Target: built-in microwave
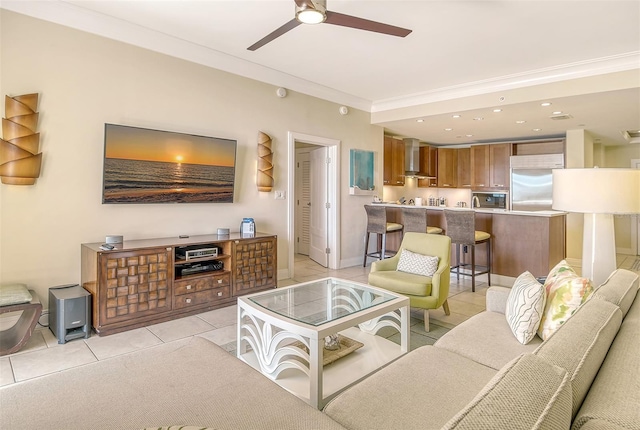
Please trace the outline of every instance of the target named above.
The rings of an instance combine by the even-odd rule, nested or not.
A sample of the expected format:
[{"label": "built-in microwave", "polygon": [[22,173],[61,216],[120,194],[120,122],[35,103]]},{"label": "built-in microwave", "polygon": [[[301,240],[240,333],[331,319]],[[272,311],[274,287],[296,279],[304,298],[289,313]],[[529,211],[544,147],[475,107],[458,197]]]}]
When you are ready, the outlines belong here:
[{"label": "built-in microwave", "polygon": [[472,192],[471,208],[498,209],[508,209],[509,198],[508,197],[508,193],[504,192]]}]

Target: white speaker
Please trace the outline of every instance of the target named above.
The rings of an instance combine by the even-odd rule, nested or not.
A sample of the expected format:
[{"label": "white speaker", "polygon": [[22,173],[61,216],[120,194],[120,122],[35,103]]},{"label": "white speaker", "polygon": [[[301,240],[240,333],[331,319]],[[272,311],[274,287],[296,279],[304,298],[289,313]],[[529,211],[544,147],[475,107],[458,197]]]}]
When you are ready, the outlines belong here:
[{"label": "white speaker", "polygon": [[105,242],[108,244],[119,244],[123,243],[123,236],[121,235],[107,235],[106,238]]}]

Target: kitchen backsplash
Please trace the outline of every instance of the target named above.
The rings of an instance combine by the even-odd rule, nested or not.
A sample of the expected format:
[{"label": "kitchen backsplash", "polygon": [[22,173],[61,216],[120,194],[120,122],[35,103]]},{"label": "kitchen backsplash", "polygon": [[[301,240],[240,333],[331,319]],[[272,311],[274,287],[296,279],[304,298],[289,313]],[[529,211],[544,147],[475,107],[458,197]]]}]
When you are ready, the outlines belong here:
[{"label": "kitchen backsplash", "polygon": [[455,207],[458,201],[465,202],[468,207],[471,201],[471,190],[467,189],[425,188],[417,188],[417,179],[411,178],[407,178],[404,187],[392,186],[384,186],[382,196],[378,196],[384,201],[395,201],[403,197],[406,199],[407,203],[412,199],[418,197],[422,198],[422,202],[423,206],[427,206],[430,197],[439,198],[446,198],[446,207]]}]

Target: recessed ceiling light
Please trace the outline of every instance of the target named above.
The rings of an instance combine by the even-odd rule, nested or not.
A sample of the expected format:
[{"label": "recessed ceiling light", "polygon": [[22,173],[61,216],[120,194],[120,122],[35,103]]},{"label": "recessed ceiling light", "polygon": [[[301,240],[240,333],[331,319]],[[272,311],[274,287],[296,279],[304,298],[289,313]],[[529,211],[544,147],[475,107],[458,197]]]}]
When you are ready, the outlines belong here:
[{"label": "recessed ceiling light", "polygon": [[455,114],[451,116],[454,118],[459,118],[462,116],[458,114]]},{"label": "recessed ceiling light", "polygon": [[473,137],[473,135],[471,134],[467,134],[466,137]]},{"label": "recessed ceiling light", "polygon": [[450,128],[446,128],[443,130],[447,131],[451,131],[454,129]]},{"label": "recessed ceiling light", "polygon": [[502,109],[493,109],[493,110],[494,113],[498,113],[502,111]]},{"label": "recessed ceiling light", "polygon": [[527,122],[523,120],[522,120],[517,120],[516,123],[519,124],[523,124]]},{"label": "recessed ceiling light", "polygon": [[540,104],[542,105],[541,106],[545,107],[550,106],[553,104],[550,102],[544,102]]},{"label": "recessed ceiling light", "polygon": [[552,112],[553,115],[557,115],[562,114],[562,111],[556,111]]},{"label": "recessed ceiling light", "polygon": [[417,119],[416,122],[420,123],[424,122],[424,119]]},{"label": "recessed ceiling light", "polygon": [[537,132],[541,131],[541,129],[539,128],[535,128],[533,129],[532,130],[532,131]]},{"label": "recessed ceiling light", "polygon": [[473,120],[478,121],[480,121],[484,119],[483,117],[476,117],[474,118],[473,119]]}]

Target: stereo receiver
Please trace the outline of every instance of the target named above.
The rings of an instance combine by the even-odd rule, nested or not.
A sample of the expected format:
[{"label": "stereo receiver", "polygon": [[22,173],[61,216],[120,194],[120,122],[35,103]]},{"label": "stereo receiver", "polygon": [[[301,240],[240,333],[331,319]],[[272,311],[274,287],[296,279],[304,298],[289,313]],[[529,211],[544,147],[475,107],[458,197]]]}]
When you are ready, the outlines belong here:
[{"label": "stereo receiver", "polygon": [[217,247],[208,248],[188,247],[177,247],[176,250],[176,256],[187,261],[198,258],[209,257],[217,257],[219,252],[219,248]]}]

